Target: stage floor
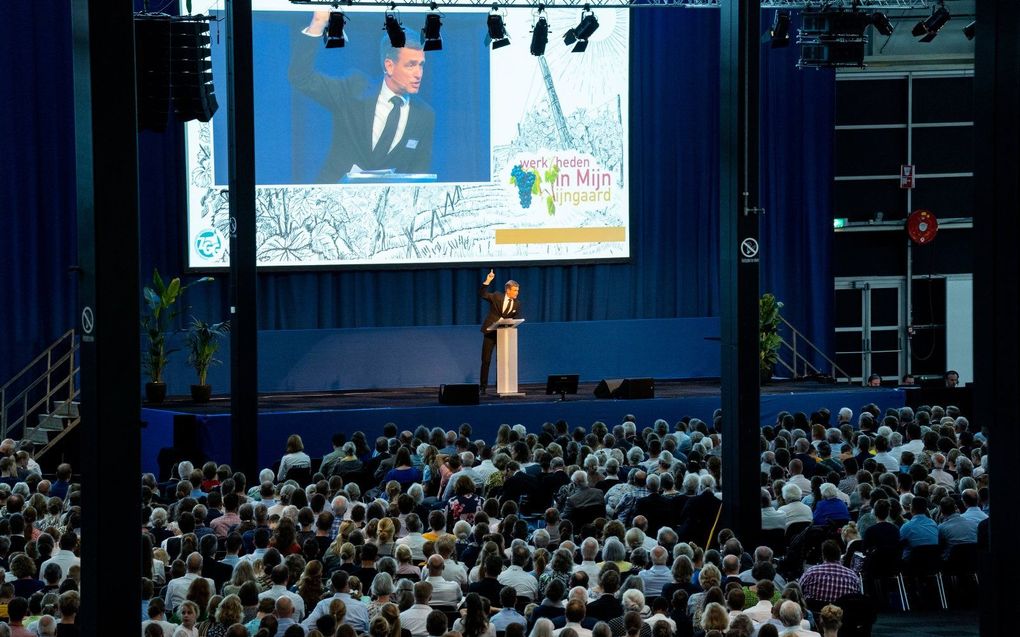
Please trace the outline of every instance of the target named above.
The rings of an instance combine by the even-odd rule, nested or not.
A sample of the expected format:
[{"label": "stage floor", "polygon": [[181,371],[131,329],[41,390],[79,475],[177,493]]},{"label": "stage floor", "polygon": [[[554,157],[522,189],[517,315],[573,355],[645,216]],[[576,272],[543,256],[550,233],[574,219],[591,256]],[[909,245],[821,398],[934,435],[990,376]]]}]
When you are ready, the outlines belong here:
[{"label": "stage floor", "polygon": [[[259,396],[259,412],[264,413],[284,411],[408,408],[438,404],[437,387],[395,389],[263,394]],[[670,399],[721,396],[721,387],[718,379],[688,380],[667,380],[655,379],[655,399]],[[855,385],[779,380],[761,387],[761,395],[815,394],[833,392],[864,391],[873,390]],[[144,405],[148,408],[170,410],[181,413],[211,415],[216,414],[230,414],[230,396],[214,396],[209,403],[195,403],[188,397],[172,397],[159,406]],[[518,387],[525,396],[499,397],[491,386],[489,393],[480,397],[480,405],[495,404],[546,403],[559,401],[559,395],[546,395],[544,384],[523,384]],[[595,400],[594,391],[598,383],[579,383],[577,395],[567,394],[565,402]]]},{"label": "stage floor", "polygon": [[[330,441],[332,433],[362,431],[372,439],[381,434],[384,423],[395,423],[400,430],[412,430],[418,426],[453,428],[464,422],[472,424],[474,437],[493,439],[500,424],[522,424],[530,431],[539,431],[543,423],[564,420],[571,426],[589,427],[598,419],[611,427],[622,422],[625,416],[634,416],[639,427],[650,426],[658,417],[673,423],[688,415],[709,422],[722,401],[719,380],[669,381],[655,380],[655,398],[630,400],[594,398],[595,383],[582,383],[577,395],[568,395],[564,401],[544,393],[544,385],[523,385],[524,396],[502,398],[491,394],[482,397],[479,405],[440,405],[436,387],[406,389],[261,395],[258,422],[251,425],[258,437],[259,465],[266,468],[281,457],[289,434],[301,434],[307,453],[316,458],[331,450]],[[231,455],[230,398],[222,397],[200,405],[185,399],[172,399],[161,405],[143,407],[143,436],[142,461],[146,471],[156,472],[160,449],[174,446],[175,434],[183,427],[192,429],[204,456],[218,462],[230,462]],[[761,388],[760,425],[773,424],[779,411],[810,413],[824,407],[835,413],[844,406],[858,413],[863,405],[874,402],[881,409],[904,406],[904,392],[898,389],[801,382],[778,381]]]}]

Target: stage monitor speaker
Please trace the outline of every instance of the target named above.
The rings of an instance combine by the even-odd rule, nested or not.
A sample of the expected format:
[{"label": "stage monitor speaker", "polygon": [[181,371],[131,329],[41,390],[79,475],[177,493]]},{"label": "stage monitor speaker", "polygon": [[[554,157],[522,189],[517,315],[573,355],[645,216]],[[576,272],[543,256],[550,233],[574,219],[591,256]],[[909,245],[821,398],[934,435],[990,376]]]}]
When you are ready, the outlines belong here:
[{"label": "stage monitor speaker", "polygon": [[628,378],[624,379],[602,379],[594,391],[595,398],[642,399],[654,397],[654,380],[650,378]]},{"label": "stage monitor speaker", "polygon": [[602,379],[595,389],[594,394],[596,398],[604,399],[613,398],[621,385],[624,381],[624,379]]},{"label": "stage monitor speaker", "polygon": [[624,380],[617,393],[617,397],[625,399],[645,399],[654,398],[654,378],[629,378]]},{"label": "stage monitor speaker", "polygon": [[479,384],[445,384],[439,386],[439,403],[449,405],[466,405],[479,404]]}]

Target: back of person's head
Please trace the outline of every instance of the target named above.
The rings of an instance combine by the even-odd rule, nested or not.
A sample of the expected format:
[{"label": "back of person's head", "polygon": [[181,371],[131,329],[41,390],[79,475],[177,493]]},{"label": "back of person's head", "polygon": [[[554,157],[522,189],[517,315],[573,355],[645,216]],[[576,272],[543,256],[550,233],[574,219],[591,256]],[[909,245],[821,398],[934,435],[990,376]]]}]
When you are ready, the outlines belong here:
[{"label": "back of person's head", "polygon": [[795,602],[790,600],[786,600],[781,603],[779,611],[779,619],[784,626],[789,628],[794,627],[798,627],[803,618],[800,605]]},{"label": "back of person's head", "polygon": [[818,627],[820,631],[827,631],[838,632],[842,626],[843,610],[838,606],[830,604],[822,608],[818,616]]},{"label": "back of person's head", "polygon": [[629,611],[624,614],[624,626],[627,635],[633,636],[639,634],[643,624],[643,620],[640,613],[637,611]]},{"label": "back of person's head", "polygon": [[447,615],[443,612],[438,610],[433,610],[427,615],[426,622],[426,628],[427,634],[431,637],[440,637],[447,631],[448,625]]},{"label": "back of person's head", "polygon": [[579,600],[571,599],[567,604],[565,610],[566,622],[579,623],[584,619],[586,611],[586,607],[585,603]]}]

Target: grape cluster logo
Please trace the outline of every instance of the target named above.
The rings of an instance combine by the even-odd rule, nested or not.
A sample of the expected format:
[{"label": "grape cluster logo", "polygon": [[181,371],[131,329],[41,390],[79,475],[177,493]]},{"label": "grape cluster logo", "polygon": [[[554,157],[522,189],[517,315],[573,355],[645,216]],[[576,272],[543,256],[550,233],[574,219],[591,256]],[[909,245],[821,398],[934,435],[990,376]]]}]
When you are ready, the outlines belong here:
[{"label": "grape cluster logo", "polygon": [[223,240],[217,231],[212,228],[208,228],[201,231],[196,235],[195,242],[195,250],[203,259],[212,260],[219,256],[223,249]]},{"label": "grape cluster logo", "polygon": [[[553,161],[553,165],[541,173],[535,168],[526,171],[522,164],[516,164],[511,172],[510,183],[517,186],[521,207],[526,209],[530,208],[533,195],[545,195],[546,208],[549,215],[556,215],[556,198],[555,187],[559,173],[559,165]],[[540,162],[533,161],[528,163],[536,164]]]}]

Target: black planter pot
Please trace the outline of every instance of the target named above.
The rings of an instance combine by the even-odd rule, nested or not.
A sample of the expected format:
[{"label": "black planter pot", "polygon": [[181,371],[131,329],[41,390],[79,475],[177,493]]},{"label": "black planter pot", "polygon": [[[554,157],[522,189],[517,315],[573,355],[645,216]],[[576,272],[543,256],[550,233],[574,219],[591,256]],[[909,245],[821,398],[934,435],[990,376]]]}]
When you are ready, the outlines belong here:
[{"label": "black planter pot", "polygon": [[211,385],[206,384],[204,385],[191,385],[191,394],[193,402],[208,402],[211,397]]},{"label": "black planter pot", "polygon": [[163,382],[150,382],[145,385],[146,402],[152,404],[160,404],[164,402],[167,394],[167,385]]}]

